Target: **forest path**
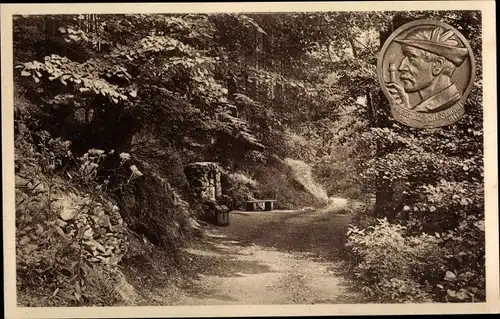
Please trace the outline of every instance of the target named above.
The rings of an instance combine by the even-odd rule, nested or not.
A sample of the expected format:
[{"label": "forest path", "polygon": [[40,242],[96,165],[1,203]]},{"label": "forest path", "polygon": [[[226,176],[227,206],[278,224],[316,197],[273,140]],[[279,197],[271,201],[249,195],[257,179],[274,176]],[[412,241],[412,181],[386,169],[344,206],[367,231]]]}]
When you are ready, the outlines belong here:
[{"label": "forest path", "polygon": [[362,302],[361,294],[355,291],[345,275],[345,268],[340,256],[344,243],[346,230],[351,219],[349,214],[341,215],[333,209],[308,211],[231,212],[229,227],[212,227],[206,230],[206,239],[203,243],[186,250],[192,259],[193,271],[199,274],[196,280],[183,288],[176,296],[174,304],[178,305],[253,304],[314,304],[357,303]]}]

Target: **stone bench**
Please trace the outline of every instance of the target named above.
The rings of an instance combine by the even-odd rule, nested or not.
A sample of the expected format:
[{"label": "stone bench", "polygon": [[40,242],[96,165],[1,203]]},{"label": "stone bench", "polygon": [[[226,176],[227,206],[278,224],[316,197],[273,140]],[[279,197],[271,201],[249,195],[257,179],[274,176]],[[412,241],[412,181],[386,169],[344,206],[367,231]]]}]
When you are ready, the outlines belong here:
[{"label": "stone bench", "polygon": [[258,206],[259,207],[263,210],[268,211],[272,211],[273,209],[274,204],[277,200],[247,200],[249,201],[245,201],[247,211],[256,211]]}]

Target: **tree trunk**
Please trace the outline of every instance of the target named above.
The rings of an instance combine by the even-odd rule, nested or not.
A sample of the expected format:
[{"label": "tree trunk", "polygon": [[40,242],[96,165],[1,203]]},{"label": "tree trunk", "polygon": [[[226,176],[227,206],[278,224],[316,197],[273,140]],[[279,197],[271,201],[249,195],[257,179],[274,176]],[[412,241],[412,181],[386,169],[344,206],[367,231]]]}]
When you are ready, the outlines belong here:
[{"label": "tree trunk", "polygon": [[368,90],[366,95],[367,103],[367,114],[369,122],[372,127],[376,127],[377,125],[375,110],[373,105],[373,101],[372,94],[370,90]]},{"label": "tree trunk", "polygon": [[350,38],[349,41],[350,44],[352,49],[354,59],[355,58],[357,57],[357,52],[354,42],[352,38]]}]

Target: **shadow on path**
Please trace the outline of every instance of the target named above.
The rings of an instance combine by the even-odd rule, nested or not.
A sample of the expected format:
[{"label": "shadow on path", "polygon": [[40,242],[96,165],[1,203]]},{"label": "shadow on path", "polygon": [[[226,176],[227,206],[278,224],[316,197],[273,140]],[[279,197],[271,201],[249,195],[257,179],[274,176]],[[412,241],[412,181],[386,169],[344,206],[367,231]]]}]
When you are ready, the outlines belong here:
[{"label": "shadow on path", "polygon": [[338,261],[344,252],[344,247],[348,226],[352,219],[352,215],[341,215],[336,213],[310,212],[299,211],[289,212],[263,212],[247,213],[235,212],[230,215],[230,226],[219,229],[232,240],[238,240],[243,245],[255,244],[260,246],[276,248],[282,251],[307,253],[312,257],[332,261]]},{"label": "shadow on path", "polygon": [[230,225],[226,227],[207,227],[205,240],[185,250],[189,260],[188,266],[191,273],[196,274],[193,281],[187,283],[182,287],[184,295],[177,304],[317,304],[360,303],[365,301],[361,295],[352,285],[341,257],[344,251],[345,235],[352,216],[322,211],[272,211],[251,213],[241,212],[232,212],[230,219]]}]

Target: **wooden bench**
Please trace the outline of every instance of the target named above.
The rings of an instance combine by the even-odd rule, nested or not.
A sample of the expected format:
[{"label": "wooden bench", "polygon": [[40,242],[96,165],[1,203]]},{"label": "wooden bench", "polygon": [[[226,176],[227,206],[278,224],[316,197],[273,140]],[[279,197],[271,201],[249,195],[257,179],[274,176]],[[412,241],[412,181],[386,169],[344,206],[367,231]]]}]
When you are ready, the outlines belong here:
[{"label": "wooden bench", "polygon": [[276,202],[276,200],[248,200],[250,201],[245,201],[246,205],[246,210],[249,211],[256,211],[258,206],[259,207],[263,210],[267,211],[271,211],[273,210],[274,202]]}]

